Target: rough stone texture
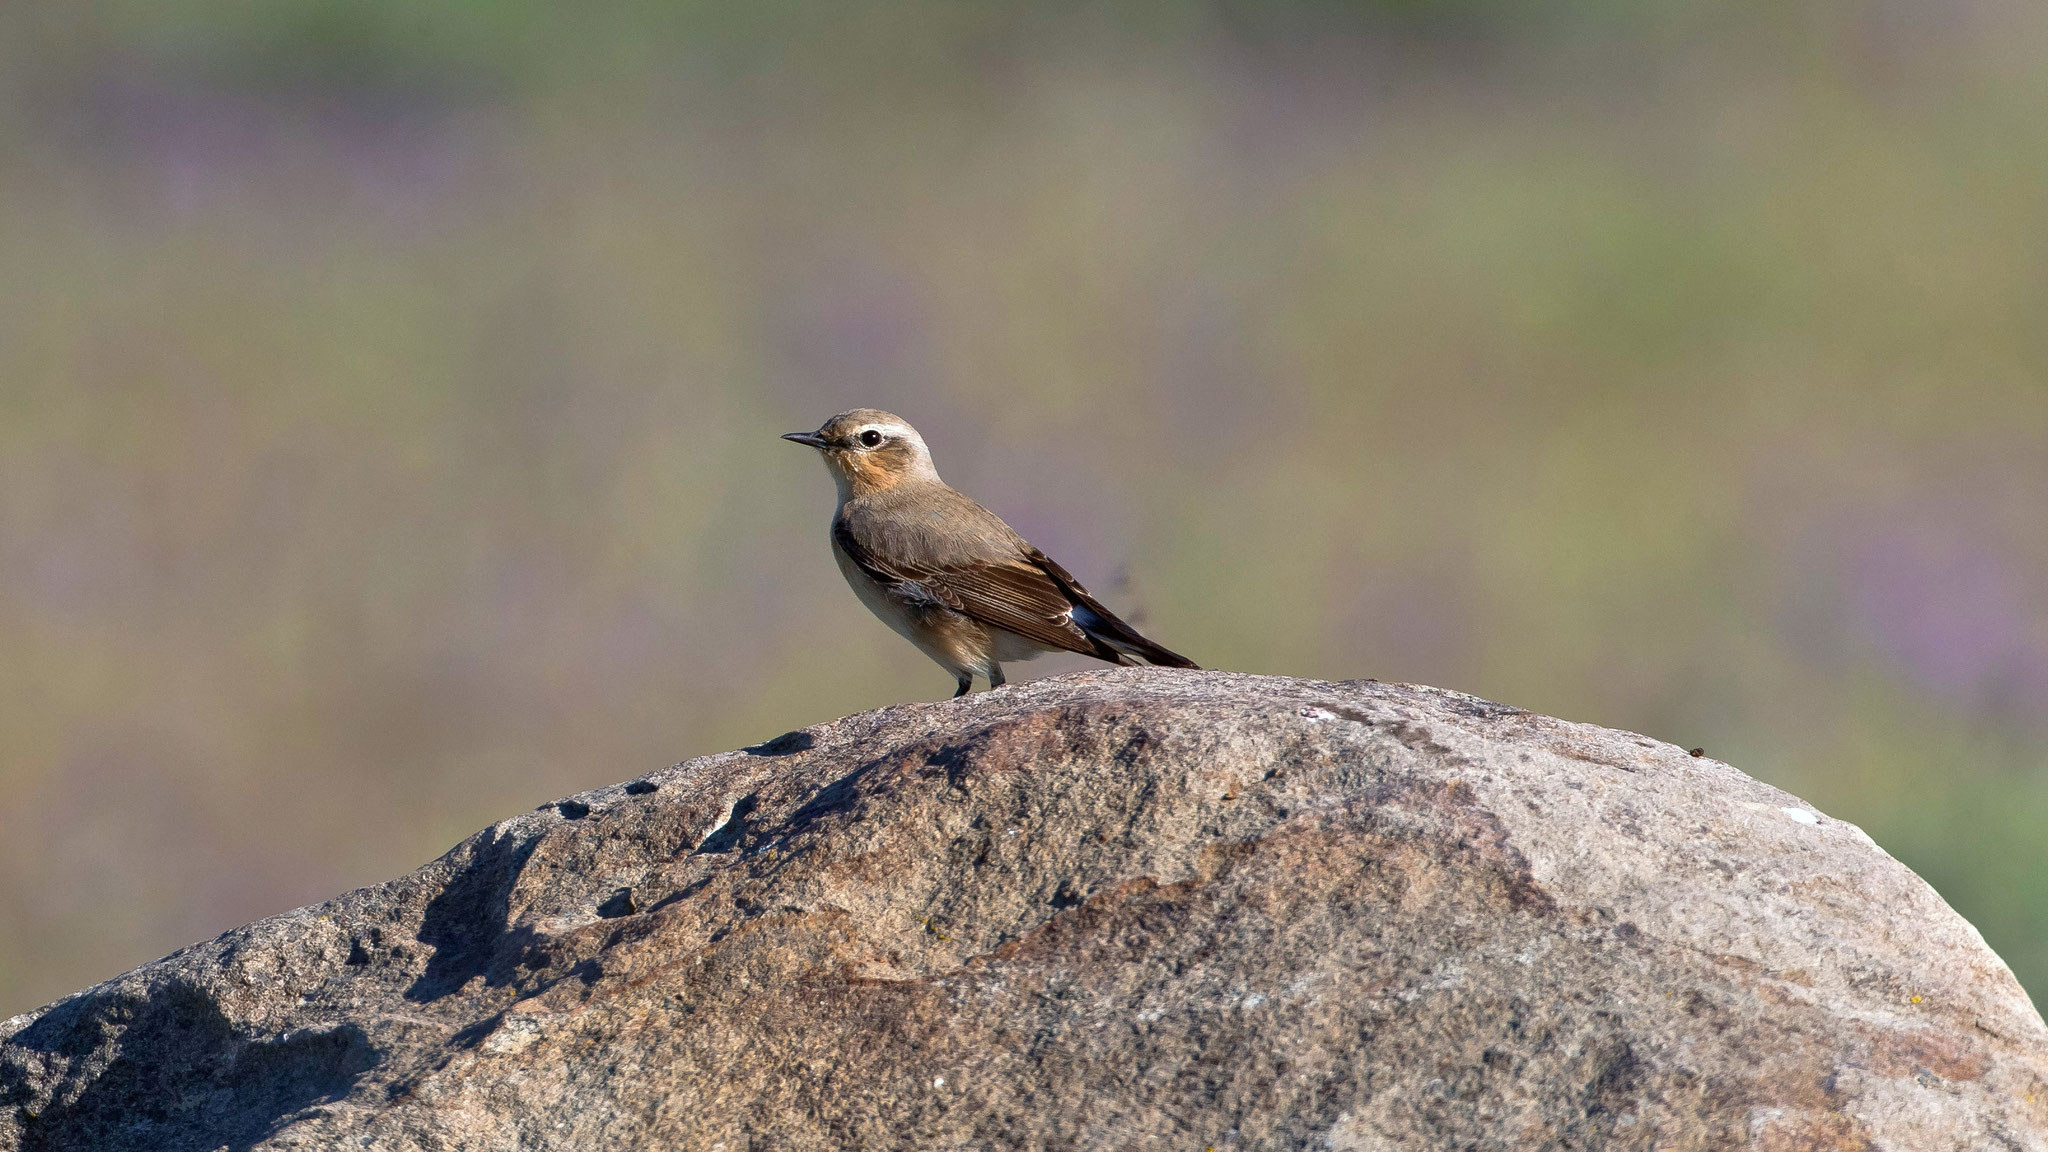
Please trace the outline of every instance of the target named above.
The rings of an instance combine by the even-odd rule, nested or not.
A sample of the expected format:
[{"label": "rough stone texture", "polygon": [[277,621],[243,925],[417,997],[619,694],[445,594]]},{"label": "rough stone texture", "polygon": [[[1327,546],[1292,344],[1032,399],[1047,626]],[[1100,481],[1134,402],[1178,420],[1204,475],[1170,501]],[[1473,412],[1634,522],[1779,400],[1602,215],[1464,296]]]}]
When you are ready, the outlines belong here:
[{"label": "rough stone texture", "polygon": [[1639,736],[1568,723],[1434,689],[1142,669],[1085,674],[852,717],[557,803],[490,828],[411,876],[236,930],[0,1027],[0,1149],[454,1149],[1155,1148],[1856,1150],[2048,1149],[2048,1030],[2006,968],[1933,891],[1859,832],[1721,764]]}]

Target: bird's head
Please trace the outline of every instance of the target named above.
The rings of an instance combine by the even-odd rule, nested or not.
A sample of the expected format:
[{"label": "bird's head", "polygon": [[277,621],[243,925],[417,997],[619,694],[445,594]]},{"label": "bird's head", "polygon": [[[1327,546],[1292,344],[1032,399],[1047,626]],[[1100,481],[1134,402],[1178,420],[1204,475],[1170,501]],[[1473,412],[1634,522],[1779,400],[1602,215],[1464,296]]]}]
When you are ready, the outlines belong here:
[{"label": "bird's head", "polygon": [[782,438],[817,449],[838,486],[841,499],[886,490],[906,481],[938,481],[927,447],[915,429],[894,414],[874,409],[856,409],[833,416],[814,432],[785,434]]}]

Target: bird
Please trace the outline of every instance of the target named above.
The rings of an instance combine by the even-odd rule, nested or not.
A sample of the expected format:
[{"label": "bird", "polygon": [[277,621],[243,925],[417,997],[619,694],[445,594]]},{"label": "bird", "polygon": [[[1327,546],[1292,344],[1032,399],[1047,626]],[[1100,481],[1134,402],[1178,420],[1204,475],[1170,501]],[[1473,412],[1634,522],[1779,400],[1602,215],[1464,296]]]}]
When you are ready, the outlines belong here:
[{"label": "bird", "polygon": [[817,449],[836,485],[838,502],[830,527],[831,549],[841,572],[864,606],[956,679],[955,699],[969,693],[978,674],[993,690],[1006,685],[1002,664],[1064,649],[1115,664],[1197,669],[1195,662],[1141,635],[1088,592],[1074,576],[1020,536],[997,515],[942,481],[922,436],[900,416],[861,407],[834,416],[813,432],[786,433],[781,438]]}]

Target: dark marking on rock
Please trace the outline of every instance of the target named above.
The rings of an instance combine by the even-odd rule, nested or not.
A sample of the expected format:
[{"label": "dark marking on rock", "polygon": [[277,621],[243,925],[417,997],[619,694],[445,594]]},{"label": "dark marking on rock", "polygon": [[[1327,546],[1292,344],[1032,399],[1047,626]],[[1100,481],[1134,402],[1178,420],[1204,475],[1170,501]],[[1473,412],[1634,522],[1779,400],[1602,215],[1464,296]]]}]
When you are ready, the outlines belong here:
[{"label": "dark marking on rock", "polygon": [[1643,1081],[1645,1068],[1632,1047],[1625,1041],[1616,1041],[1603,1056],[1597,1075],[1587,1086],[1584,1099],[1584,1114],[1590,1118],[1627,1111]]},{"label": "dark marking on rock", "polygon": [[564,800],[557,803],[556,807],[564,818],[570,820],[579,820],[589,815],[591,809],[588,804],[574,800]]},{"label": "dark marking on rock", "polygon": [[796,754],[812,749],[815,744],[815,737],[807,730],[795,730],[743,749],[747,755],[762,757],[776,757]]},{"label": "dark marking on rock", "polygon": [[741,839],[745,834],[747,817],[755,808],[758,802],[756,795],[749,794],[735,801],[729,814],[724,821],[710,832],[692,854],[714,854],[732,851],[739,846]]},{"label": "dark marking on rock", "polygon": [[1479,719],[1495,719],[1529,715],[1527,710],[1479,698],[1455,694],[1448,694],[1437,701],[1449,711],[1467,717]]},{"label": "dark marking on rock", "polygon": [[511,890],[538,842],[538,838],[517,839],[511,833],[485,832],[467,845],[467,859],[438,895],[428,904],[417,934],[419,941],[435,949],[424,972],[404,993],[405,999],[424,1003],[460,990],[469,980],[488,973],[501,953],[516,945],[513,956],[524,951],[523,943],[509,940],[508,922]]},{"label": "dark marking on rock", "polygon": [[855,807],[859,797],[861,780],[877,768],[877,763],[869,763],[838,779],[821,789],[792,814],[786,822],[786,830],[792,832],[805,828],[815,822],[837,813],[849,812]]},{"label": "dark marking on rock", "polygon": [[176,983],[156,989],[147,1000],[128,994],[81,997],[50,1013],[8,1043],[28,1047],[56,1039],[57,1048],[100,1065],[97,1073],[76,1096],[51,1101],[21,1128],[21,1152],[95,1152],[112,1147],[248,1150],[315,1105],[339,1100],[380,1058],[355,1023],[267,1035],[249,1033],[231,1022],[208,993],[190,984]]},{"label": "dark marking on rock", "polygon": [[463,1028],[452,1035],[449,1042],[452,1047],[465,1050],[471,1050],[481,1045],[502,1023],[505,1015],[502,1011],[485,1019],[476,1022]]},{"label": "dark marking on rock", "polygon": [[638,796],[652,793],[658,790],[659,785],[651,781],[642,779],[630,782],[625,786],[624,791],[629,795]]},{"label": "dark marking on rock", "polygon": [[621,887],[613,892],[609,897],[597,906],[596,911],[600,918],[616,918],[633,914],[638,910],[633,897],[633,890],[629,887]]},{"label": "dark marking on rock", "polygon": [[1114,755],[1115,762],[1126,769],[1136,764],[1144,755],[1152,742],[1153,737],[1147,730],[1139,729],[1129,737]]}]

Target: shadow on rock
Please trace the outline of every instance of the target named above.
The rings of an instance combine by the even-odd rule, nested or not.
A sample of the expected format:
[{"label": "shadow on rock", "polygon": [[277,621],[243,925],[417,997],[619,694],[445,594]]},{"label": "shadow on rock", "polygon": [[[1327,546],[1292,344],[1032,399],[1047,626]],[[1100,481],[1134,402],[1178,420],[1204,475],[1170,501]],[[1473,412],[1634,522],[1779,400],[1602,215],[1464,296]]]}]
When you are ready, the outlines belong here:
[{"label": "shadow on rock", "polygon": [[242,1152],[284,1127],[311,1107],[341,1099],[380,1058],[354,1023],[257,1039],[240,1032],[205,992],[186,983],[158,990],[146,999],[132,995],[85,997],[41,1020],[15,1043],[84,1059],[105,1051],[112,1059],[77,1097],[25,1120],[22,1152],[80,1152],[111,1147],[149,1147],[167,1152],[222,1148]]},{"label": "shadow on rock", "polygon": [[505,982],[492,974],[495,960],[511,946],[507,928],[511,894],[520,873],[535,847],[537,839],[488,834],[478,839],[467,863],[426,909],[416,938],[435,949],[423,974],[403,993],[407,1000],[423,1003],[457,991],[472,978],[484,975],[493,985]]}]

